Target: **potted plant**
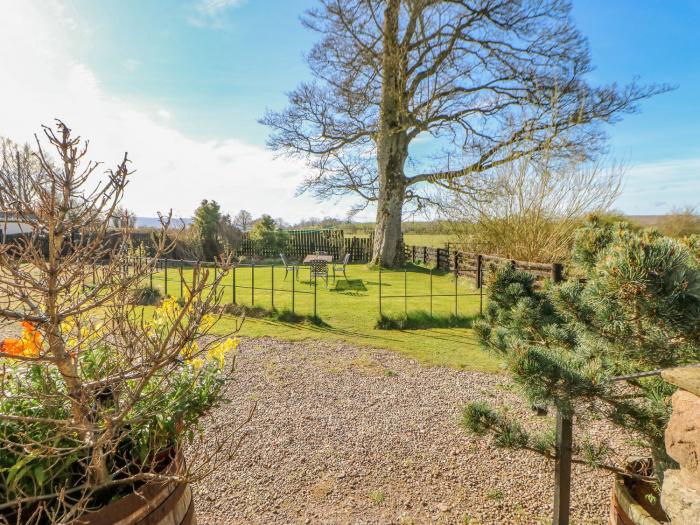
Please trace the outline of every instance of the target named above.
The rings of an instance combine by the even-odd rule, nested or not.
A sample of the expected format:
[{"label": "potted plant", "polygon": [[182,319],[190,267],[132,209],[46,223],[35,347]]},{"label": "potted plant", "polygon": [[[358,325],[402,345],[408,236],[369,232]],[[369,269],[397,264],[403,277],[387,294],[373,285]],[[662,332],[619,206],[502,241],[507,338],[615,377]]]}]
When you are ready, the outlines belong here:
[{"label": "potted plant", "polygon": [[0,343],[0,523],[138,523],[152,515],[164,516],[172,523],[194,523],[190,482],[208,473],[219,454],[230,454],[234,429],[218,428],[215,435],[204,434],[200,423],[211,409],[225,402],[224,386],[232,371],[224,356],[236,349],[237,339],[213,336],[212,329],[218,318],[216,286],[225,272],[214,277],[196,268],[186,284],[182,299],[166,298],[153,311],[132,303],[134,291],[144,286],[157,257],[165,251],[169,217],[162,218],[164,232],[152,258],[134,265],[128,248],[129,225],[114,231],[110,225],[131,175],[126,154],[116,168],[101,174],[100,164],[86,160],[87,145],[59,120],[54,128],[44,127],[44,135],[54,154],[48,152],[37,138],[37,151],[5,150],[0,167],[0,208],[14,213],[30,226],[22,240],[12,245],[0,245],[0,328],[6,336]]},{"label": "potted plant", "polygon": [[[568,417],[603,418],[627,432],[647,451],[651,459],[620,464],[614,462],[605,444],[585,438],[585,432],[575,432],[574,461],[604,468],[616,474],[612,514],[638,514],[640,523],[646,518],[663,519],[663,513],[657,503],[658,488],[665,469],[673,463],[665,451],[664,432],[670,413],[669,399],[675,388],[650,371],[700,361],[700,271],[698,261],[686,245],[652,231],[634,231],[625,225],[603,225],[593,220],[577,233],[572,255],[573,276],[566,282],[537,288],[531,275],[505,267],[496,272],[490,287],[490,301],[483,319],[476,323],[475,329],[483,346],[503,358],[505,366],[529,402],[537,406],[552,406]],[[527,431],[521,423],[481,402],[465,406],[464,425],[476,434],[493,433],[497,445],[528,449],[551,458],[555,455],[553,431],[538,434]]]}]

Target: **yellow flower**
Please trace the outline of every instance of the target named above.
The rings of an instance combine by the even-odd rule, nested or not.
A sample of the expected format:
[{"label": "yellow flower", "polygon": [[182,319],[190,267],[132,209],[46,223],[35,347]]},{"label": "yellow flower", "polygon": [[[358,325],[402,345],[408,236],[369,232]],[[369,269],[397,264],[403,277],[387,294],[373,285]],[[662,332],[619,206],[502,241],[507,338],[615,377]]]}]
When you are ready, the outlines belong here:
[{"label": "yellow flower", "polygon": [[187,359],[197,354],[200,350],[200,348],[198,342],[194,341],[185,346],[182,350],[182,355]]},{"label": "yellow flower", "polygon": [[207,331],[212,328],[216,320],[216,316],[209,314],[207,314],[201,317],[200,327],[203,331]]},{"label": "yellow flower", "polygon": [[198,357],[187,361],[189,364],[193,366],[197,370],[204,366],[205,362],[203,359]]},{"label": "yellow flower", "polygon": [[74,319],[70,318],[66,318],[60,325],[61,332],[64,334],[70,333],[74,328],[75,327],[75,323]]},{"label": "yellow flower", "polygon": [[228,339],[220,344],[215,346],[208,350],[207,355],[207,360],[214,360],[218,363],[219,367],[223,367],[225,359],[225,355],[230,352],[235,350],[239,343],[239,339]]}]

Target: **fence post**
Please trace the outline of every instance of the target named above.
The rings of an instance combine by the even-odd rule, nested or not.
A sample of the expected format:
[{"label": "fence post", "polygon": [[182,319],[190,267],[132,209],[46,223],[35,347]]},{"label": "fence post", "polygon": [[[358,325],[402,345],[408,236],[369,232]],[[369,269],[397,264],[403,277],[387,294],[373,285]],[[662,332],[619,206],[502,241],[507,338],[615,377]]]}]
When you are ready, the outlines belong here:
[{"label": "fence post", "polygon": [[166,297],[168,294],[168,258],[164,259],[165,282],[164,288]]},{"label": "fence post", "polygon": [[275,309],[274,300],[274,263],[272,263],[271,266],[271,308],[274,312]]},{"label": "fence post", "polygon": [[183,289],[184,274],[183,273],[183,262],[181,258],[179,264],[180,284],[180,295],[181,299],[184,296]]},{"label": "fence post", "polygon": [[430,316],[432,319],[433,315],[433,268],[430,268]]},{"label": "fence post", "polygon": [[379,287],[378,285],[379,291],[379,316],[381,319],[382,315],[382,269],[381,264],[380,262],[379,269]]},{"label": "fence post", "polygon": [[556,445],[554,510],[553,525],[569,525],[570,511],[570,493],[571,471],[572,439],[572,420],[570,416],[563,414],[558,408],[556,420]]},{"label": "fence post", "polygon": [[551,272],[551,276],[552,280],[556,283],[561,282],[563,279],[563,265],[560,263],[553,263],[552,265]]},{"label": "fence post", "polygon": [[458,313],[458,279],[459,275],[458,270],[458,258],[459,252],[455,251],[454,262],[454,278],[455,282],[454,287],[454,316],[457,317]]},{"label": "fence post", "polygon": [[475,283],[477,288],[480,289],[482,285],[481,278],[482,259],[482,255],[478,254],[476,257],[476,272]]},{"label": "fence post", "polygon": [[294,265],[292,268],[292,313],[295,313],[295,283],[296,277],[295,272],[299,271],[298,270]]},{"label": "fence post", "polygon": [[317,272],[314,272],[314,319],[317,319]]},{"label": "fence post", "polygon": [[[149,286],[152,290],[153,288],[153,272],[155,268],[155,266],[151,265],[149,267]],[[156,260],[156,264],[157,266],[157,262]]]},{"label": "fence post", "polygon": [[251,265],[251,306],[254,306],[254,288],[255,290],[254,281],[254,273],[255,265],[253,262]]},{"label": "fence post", "polygon": [[236,265],[234,265],[232,269],[232,300],[233,304],[236,304]]},{"label": "fence post", "polygon": [[405,315],[407,315],[407,271],[405,267],[404,269],[404,305]]}]

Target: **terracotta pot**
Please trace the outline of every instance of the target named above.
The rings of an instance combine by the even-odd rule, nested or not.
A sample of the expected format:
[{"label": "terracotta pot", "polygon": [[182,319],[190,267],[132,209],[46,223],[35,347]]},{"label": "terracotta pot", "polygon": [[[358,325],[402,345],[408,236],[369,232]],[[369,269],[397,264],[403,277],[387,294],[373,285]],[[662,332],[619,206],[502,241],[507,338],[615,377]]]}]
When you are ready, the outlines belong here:
[{"label": "terracotta pot", "polygon": [[[630,483],[630,478],[617,474],[615,478],[612,489],[609,525],[660,525],[668,523],[662,510],[658,504],[653,506],[644,496],[656,492],[651,483],[635,481]],[[628,469],[633,472],[648,474],[650,470],[650,460],[645,459],[629,462]]]},{"label": "terracotta pot", "polygon": [[[196,519],[194,513],[194,504],[191,488],[186,483],[163,483],[149,482],[142,486],[133,493],[109,504],[96,511],[86,513],[75,521],[73,525],[196,525]],[[176,471],[182,466],[183,459],[179,453],[167,468],[165,472]]]}]

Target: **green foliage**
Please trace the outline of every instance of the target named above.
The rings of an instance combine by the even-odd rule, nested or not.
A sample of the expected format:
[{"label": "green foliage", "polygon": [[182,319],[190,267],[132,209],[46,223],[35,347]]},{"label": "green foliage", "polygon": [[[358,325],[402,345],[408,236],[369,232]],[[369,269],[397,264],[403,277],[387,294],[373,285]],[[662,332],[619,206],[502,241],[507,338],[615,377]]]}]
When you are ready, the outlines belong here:
[{"label": "green foliage", "polygon": [[219,238],[219,233],[222,216],[219,205],[215,200],[209,201],[205,198],[195,211],[193,227],[195,231],[203,259],[206,260],[213,260],[223,252]]},{"label": "green foliage", "polygon": [[149,286],[145,286],[139,288],[134,291],[132,298],[132,304],[141,305],[157,305],[162,299],[162,294],[158,288],[153,288]]},{"label": "green foliage", "polygon": [[387,330],[404,330],[434,328],[470,328],[474,319],[470,316],[456,315],[453,314],[443,315],[436,314],[432,315],[428,311],[414,310],[409,312],[395,315],[382,315],[377,321],[376,328]]},{"label": "green foliage", "polygon": [[[568,414],[589,411],[640,435],[654,458],[658,475],[668,461],[663,441],[663,432],[669,416],[669,397],[675,389],[656,376],[611,383],[611,377],[698,362],[700,355],[700,273],[696,259],[686,245],[652,231],[635,231],[623,224],[601,224],[594,219],[577,233],[572,257],[582,278],[536,290],[531,277],[509,267],[501,268],[495,275],[490,294],[490,302],[483,319],[475,323],[475,330],[483,346],[501,357],[529,402],[553,405]],[[474,422],[485,421],[503,443],[519,443],[518,430],[481,407],[479,417],[471,416]],[[605,449],[591,444],[580,449],[585,461],[599,462]]]},{"label": "green foliage", "polygon": [[286,231],[278,228],[276,222],[270,215],[264,214],[254,225],[250,234],[250,238],[258,243],[258,249],[275,254],[285,251],[288,235]]}]

